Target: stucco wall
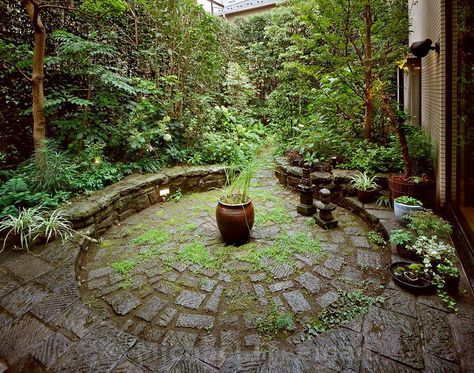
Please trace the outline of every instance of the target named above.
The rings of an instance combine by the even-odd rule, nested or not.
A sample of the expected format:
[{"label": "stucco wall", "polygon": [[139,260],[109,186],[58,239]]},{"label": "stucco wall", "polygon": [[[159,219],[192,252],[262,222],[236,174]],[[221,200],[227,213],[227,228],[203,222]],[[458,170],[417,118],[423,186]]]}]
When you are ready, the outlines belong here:
[{"label": "stucco wall", "polygon": [[446,199],[446,164],[445,160],[446,154],[446,88],[445,84],[446,74],[446,58],[445,12],[445,0],[409,0],[411,23],[411,32],[409,40],[409,44],[429,38],[435,43],[440,43],[440,53],[431,50],[426,57],[422,58],[421,67],[421,125],[431,137],[435,148],[437,161],[436,166],[437,190],[437,203],[443,207]]}]

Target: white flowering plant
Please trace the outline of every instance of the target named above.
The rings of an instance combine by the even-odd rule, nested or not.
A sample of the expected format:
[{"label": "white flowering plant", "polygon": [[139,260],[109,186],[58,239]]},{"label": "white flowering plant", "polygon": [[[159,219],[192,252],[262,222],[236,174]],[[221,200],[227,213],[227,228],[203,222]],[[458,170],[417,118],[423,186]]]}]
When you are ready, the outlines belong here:
[{"label": "white flowering plant", "polygon": [[413,244],[408,246],[408,249],[416,253],[422,260],[422,265],[426,278],[431,278],[431,282],[436,286],[438,295],[450,310],[457,313],[457,308],[456,303],[445,290],[446,280],[449,277],[455,277],[460,275],[456,265],[457,259],[453,246],[442,241],[436,236],[428,237],[424,236],[420,236]]}]

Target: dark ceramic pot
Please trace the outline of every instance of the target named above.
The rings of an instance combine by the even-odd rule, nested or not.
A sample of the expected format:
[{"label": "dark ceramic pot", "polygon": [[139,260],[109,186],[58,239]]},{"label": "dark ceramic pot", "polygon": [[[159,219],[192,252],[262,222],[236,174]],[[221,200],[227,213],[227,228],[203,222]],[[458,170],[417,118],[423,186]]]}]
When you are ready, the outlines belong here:
[{"label": "dark ceramic pot", "polygon": [[435,286],[427,279],[422,278],[418,278],[417,281],[410,281],[403,276],[399,276],[395,274],[395,269],[399,266],[408,268],[413,263],[409,262],[394,262],[389,266],[389,270],[392,277],[396,284],[402,288],[415,294],[433,294],[435,291]]},{"label": "dark ceramic pot", "polygon": [[435,182],[430,180],[423,180],[417,183],[408,179],[402,175],[394,175],[389,178],[389,186],[391,198],[393,200],[401,196],[408,196],[416,198],[421,201],[425,207],[429,208],[433,207],[433,203],[435,191]]},{"label": "dark ceramic pot", "polygon": [[445,279],[445,284],[444,289],[451,295],[456,295],[458,292],[460,280],[460,276],[447,276]]},{"label": "dark ceramic pot", "polygon": [[405,246],[401,245],[396,245],[396,248],[399,255],[403,258],[413,260],[419,262],[421,262],[422,258],[415,253],[411,251],[408,250]]},{"label": "dark ceramic pot", "polygon": [[373,202],[378,193],[376,189],[368,190],[361,190],[357,189],[357,197],[359,201],[365,204]]},{"label": "dark ceramic pot", "polygon": [[252,201],[242,204],[230,204],[224,203],[219,200],[216,210],[216,219],[219,230],[223,239],[227,244],[240,245],[245,243],[248,239],[254,223],[254,217],[255,215]]}]

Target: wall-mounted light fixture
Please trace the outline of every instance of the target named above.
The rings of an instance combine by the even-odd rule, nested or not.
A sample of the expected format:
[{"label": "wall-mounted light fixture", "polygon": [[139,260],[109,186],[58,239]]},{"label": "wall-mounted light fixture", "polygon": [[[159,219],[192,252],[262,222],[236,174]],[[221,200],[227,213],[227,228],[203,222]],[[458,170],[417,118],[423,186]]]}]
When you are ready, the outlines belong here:
[{"label": "wall-mounted light fixture", "polygon": [[435,50],[438,54],[440,51],[440,47],[439,43],[435,43],[433,47],[432,43],[433,43],[431,39],[426,39],[423,41],[418,41],[413,43],[410,47],[411,52],[417,57],[421,58],[426,56],[430,50]]}]

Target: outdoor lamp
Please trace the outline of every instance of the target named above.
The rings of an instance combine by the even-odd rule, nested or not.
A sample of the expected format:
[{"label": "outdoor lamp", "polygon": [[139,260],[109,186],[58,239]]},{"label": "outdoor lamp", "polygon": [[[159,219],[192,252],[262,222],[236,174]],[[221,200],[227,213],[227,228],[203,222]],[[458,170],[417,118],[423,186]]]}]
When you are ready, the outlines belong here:
[{"label": "outdoor lamp", "polygon": [[438,54],[440,50],[440,46],[439,43],[435,43],[434,47],[433,45],[432,47],[432,40],[430,39],[426,39],[423,41],[418,41],[411,44],[410,49],[413,54],[417,57],[421,58],[426,56],[430,50],[435,50]]}]

